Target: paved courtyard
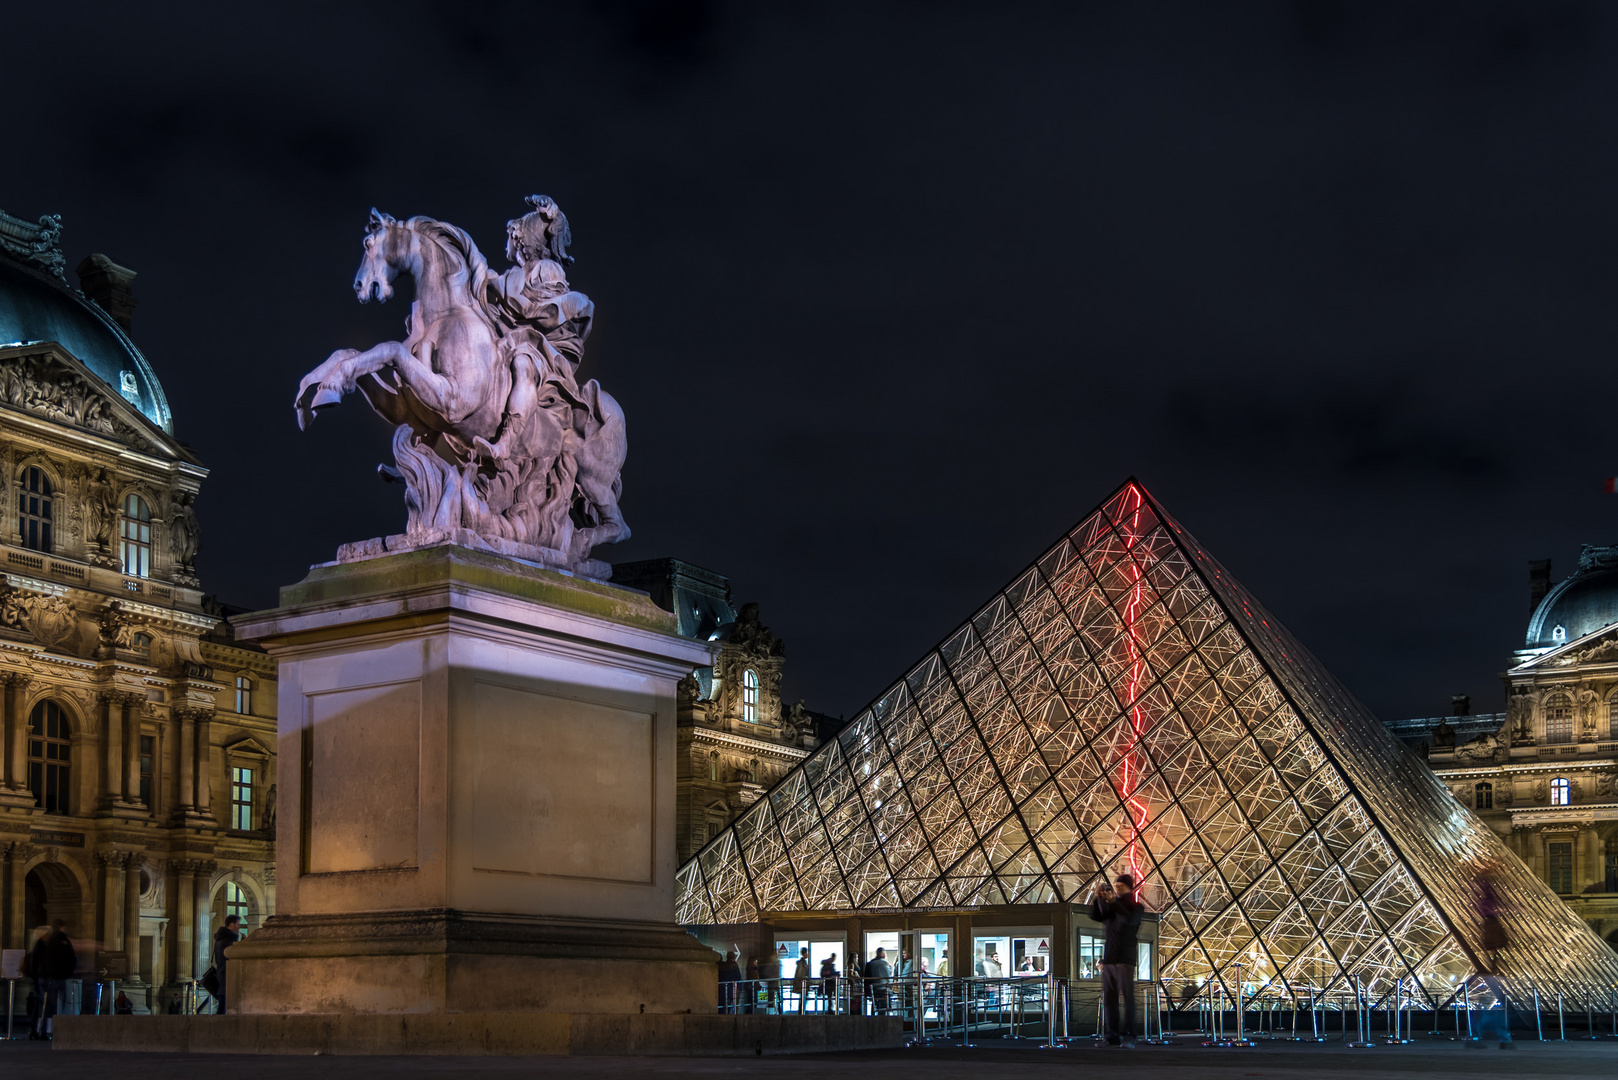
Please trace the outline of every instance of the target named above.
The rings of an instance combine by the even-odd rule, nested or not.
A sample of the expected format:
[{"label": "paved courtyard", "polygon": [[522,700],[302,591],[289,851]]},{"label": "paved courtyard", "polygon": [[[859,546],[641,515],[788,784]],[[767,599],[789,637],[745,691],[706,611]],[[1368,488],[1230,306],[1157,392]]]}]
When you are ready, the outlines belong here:
[{"label": "paved courtyard", "polygon": [[1214,1050],[1192,1045],[1118,1050],[1086,1044],[1053,1052],[1030,1047],[982,1046],[767,1058],[711,1058],[267,1057],[216,1055],[173,1056],[119,1053],[55,1052],[43,1044],[23,1042],[0,1046],[0,1072],[10,1080],[107,1075],[140,1075],[148,1080],[211,1080],[224,1075],[237,1080],[406,1078],[410,1080],[467,1076],[546,1078],[615,1078],[637,1076],[674,1080],[709,1080],[767,1074],[787,1080],[861,1080],[877,1069],[887,1080],[980,1080],[986,1068],[996,1075],[1029,1080],[1071,1080],[1075,1069],[1123,1069],[1132,1080],[1186,1080],[1193,1077],[1265,1078],[1367,1076],[1429,1080],[1442,1076],[1583,1077],[1611,1077],[1618,1073],[1618,1041],[1590,1043],[1519,1043],[1515,1051],[1467,1048],[1450,1042],[1353,1049],[1336,1044],[1307,1047],[1267,1044],[1248,1049]]}]

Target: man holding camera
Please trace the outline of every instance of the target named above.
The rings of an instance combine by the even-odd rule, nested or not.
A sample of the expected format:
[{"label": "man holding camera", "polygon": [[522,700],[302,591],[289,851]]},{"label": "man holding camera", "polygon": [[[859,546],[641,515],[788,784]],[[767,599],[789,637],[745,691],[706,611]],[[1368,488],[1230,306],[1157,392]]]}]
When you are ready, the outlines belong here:
[{"label": "man holding camera", "polygon": [[[1115,880],[1115,885],[1103,882],[1094,893],[1090,907],[1090,918],[1104,927],[1104,943],[1101,967],[1103,986],[1106,1042],[1113,1046],[1134,1047],[1136,1015],[1135,978],[1138,965],[1137,933],[1142,920],[1143,907],[1135,895],[1136,884],[1132,875],[1123,872]],[[1120,996],[1122,1000],[1123,1023],[1120,1028]]]}]

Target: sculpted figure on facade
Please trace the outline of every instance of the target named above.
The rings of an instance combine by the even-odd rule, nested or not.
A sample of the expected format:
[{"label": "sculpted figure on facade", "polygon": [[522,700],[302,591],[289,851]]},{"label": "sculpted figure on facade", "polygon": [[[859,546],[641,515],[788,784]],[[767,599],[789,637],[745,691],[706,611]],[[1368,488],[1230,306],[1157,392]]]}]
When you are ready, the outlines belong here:
[{"label": "sculpted figure on facade", "polygon": [[589,557],[594,547],[630,536],[618,505],[627,440],[622,409],[593,379],[581,384],[576,375],[593,317],[593,303],[567,281],[568,221],[551,198],[530,196],[530,212],[508,223],[506,253],[515,265],[501,275],[492,270],[467,232],[424,216],[401,221],[373,209],[354,286],[360,302],[389,299],[398,273],[412,274],[417,290],[404,341],[385,342],[365,351],[340,349],[302,380],[294,403],[301,427],[356,389],[394,427],[394,465],[379,468],[384,477],[404,482],[408,524],[403,535],[344,547],[340,560],[453,541],[604,578],[611,567]]},{"label": "sculpted figure on facade", "polygon": [[171,555],[176,573],[185,578],[194,578],[194,561],[200,546],[200,533],[197,518],[192,505],[192,495],[181,491],[174,497],[170,520],[170,533]]}]

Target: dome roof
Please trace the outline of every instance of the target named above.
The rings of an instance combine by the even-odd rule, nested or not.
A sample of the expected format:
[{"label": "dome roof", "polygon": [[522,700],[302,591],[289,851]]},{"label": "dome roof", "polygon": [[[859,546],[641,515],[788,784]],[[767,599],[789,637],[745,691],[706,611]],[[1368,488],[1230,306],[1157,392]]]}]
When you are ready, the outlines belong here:
[{"label": "dome roof", "polygon": [[59,281],[0,253],[0,346],[49,340],[60,344],[112,390],[132,404],[167,433],[172,434],[172,420],[164,391],[147,361],[118,324],[97,305]]},{"label": "dome roof", "polygon": [[1601,547],[1586,545],[1581,552],[1578,569],[1548,592],[1531,617],[1526,642],[1528,648],[1554,648],[1618,621],[1618,547]]}]

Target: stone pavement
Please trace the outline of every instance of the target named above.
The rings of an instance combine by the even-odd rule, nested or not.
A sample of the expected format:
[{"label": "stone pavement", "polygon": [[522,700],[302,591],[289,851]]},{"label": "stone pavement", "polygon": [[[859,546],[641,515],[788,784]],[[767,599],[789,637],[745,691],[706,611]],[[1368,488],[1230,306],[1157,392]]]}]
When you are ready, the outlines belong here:
[{"label": "stone pavement", "polygon": [[1618,1042],[1519,1043],[1516,1050],[1474,1049],[1447,1042],[1354,1049],[1335,1044],[1316,1046],[1261,1045],[1250,1049],[1207,1049],[1194,1045],[1113,1049],[1085,1043],[1067,1050],[1042,1051],[1032,1046],[919,1049],[784,1057],[705,1059],[683,1058],[308,1057],[56,1052],[43,1043],[0,1043],[0,1074],[8,1080],[36,1080],[99,1075],[136,1075],[145,1080],[215,1080],[224,1075],[236,1080],[382,1080],[432,1080],[463,1076],[533,1080],[614,1080],[626,1076],[673,1080],[752,1080],[762,1074],[786,1080],[865,1080],[877,1069],[885,1080],[983,1080],[985,1071],[1014,1080],[1072,1080],[1076,1070],[1122,1070],[1130,1080],[1187,1080],[1188,1076],[1221,1078],[1370,1077],[1419,1080],[1447,1077],[1610,1078],[1618,1074]]}]

